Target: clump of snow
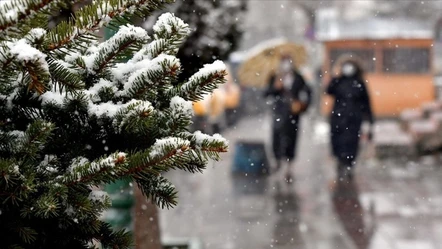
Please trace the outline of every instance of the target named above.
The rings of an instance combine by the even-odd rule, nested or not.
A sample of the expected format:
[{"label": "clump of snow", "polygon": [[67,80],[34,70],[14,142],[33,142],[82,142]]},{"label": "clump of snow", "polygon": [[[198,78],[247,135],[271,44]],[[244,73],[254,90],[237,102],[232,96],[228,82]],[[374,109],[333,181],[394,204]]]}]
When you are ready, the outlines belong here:
[{"label": "clump of snow", "polygon": [[115,167],[117,160],[122,159],[120,158],[125,158],[127,154],[123,152],[119,152],[111,155],[96,162],[91,163],[91,166],[90,166],[92,170],[97,171],[101,169],[102,168],[108,168]]},{"label": "clump of snow", "polygon": [[[132,105],[136,105],[133,110],[136,111],[150,111],[154,110],[150,102],[146,101],[142,101],[134,99],[133,99],[128,102],[123,104],[121,103],[113,104],[115,103],[110,102],[95,104],[91,102],[89,103],[88,108],[89,115],[96,115],[97,117],[106,116],[110,118],[114,118],[116,114]],[[130,112],[131,115],[134,112]]]},{"label": "clump of snow", "polygon": [[198,89],[198,83],[201,79],[210,77],[212,75],[227,71],[226,66],[222,61],[218,60],[211,64],[207,64],[196,73],[190,77],[190,79],[180,87],[182,91],[186,92],[190,90],[196,86]]},{"label": "clump of snow", "polygon": [[53,123],[49,122],[42,122],[42,128],[43,126],[42,130],[45,130],[52,127],[53,125]]},{"label": "clump of snow", "polygon": [[9,134],[18,138],[19,139],[23,138],[25,134],[23,131],[18,130],[14,130],[10,132],[9,133]]},{"label": "clump of snow", "polygon": [[13,165],[13,169],[12,173],[17,174],[17,175],[20,174],[19,166],[16,164]]},{"label": "clump of snow", "polygon": [[120,81],[125,81],[130,73],[132,73],[144,68],[144,69],[149,67],[151,62],[151,61],[147,59],[142,59],[144,60],[137,60],[139,61],[134,60],[130,60],[126,63],[119,63],[114,66],[111,70],[112,75],[115,80]]},{"label": "clump of snow", "polygon": [[41,28],[34,28],[29,32],[27,36],[28,36],[31,41],[32,42],[36,40],[40,40],[41,39],[46,35],[47,31]]},{"label": "clump of snow", "polygon": [[202,69],[201,69],[194,75],[192,76],[197,77],[201,77],[210,75],[221,71],[225,71],[226,70],[226,66],[221,60],[217,60],[211,64],[205,64]]},{"label": "clump of snow", "polygon": [[150,60],[154,58],[168,50],[173,45],[170,40],[168,40],[156,37],[156,39],[148,44],[146,45],[136,53],[134,55],[132,60],[135,61]]},{"label": "clump of snow", "polygon": [[178,114],[193,115],[193,108],[192,103],[191,101],[187,101],[182,98],[178,96],[176,96],[172,98],[170,104],[170,108],[172,109],[172,113],[173,115]]},{"label": "clump of snow", "polygon": [[211,64],[206,64],[196,73],[192,76],[191,76],[189,80],[186,84],[190,84],[192,82],[198,81],[200,78],[207,77],[214,74],[224,71],[226,71],[226,66],[222,61],[218,60],[217,60]]},{"label": "clump of snow", "polygon": [[119,104],[115,104],[111,102],[105,102],[107,103],[103,103],[97,104],[89,103],[88,110],[89,114],[92,115],[96,115],[97,117],[106,116],[111,118],[114,117],[123,106],[124,105]]},{"label": "clump of snow", "polygon": [[195,140],[196,145],[201,147],[202,146],[206,143],[222,143],[226,145],[228,145],[228,141],[223,137],[219,134],[215,134],[212,136],[205,134],[200,131],[196,131],[193,135]]},{"label": "clump of snow", "polygon": [[65,57],[64,60],[68,63],[74,63],[77,59],[81,57],[81,54],[77,51],[71,51],[73,52],[69,52]]},{"label": "clump of snow", "polygon": [[92,201],[104,202],[105,201],[109,198],[109,196],[107,192],[99,190],[93,190],[89,195],[88,199]]},{"label": "clump of snow", "polygon": [[67,205],[67,209],[66,207],[65,213],[69,216],[72,216],[76,214],[74,213],[76,213],[74,209],[71,205]]},{"label": "clump of snow", "polygon": [[61,93],[57,91],[47,91],[41,95],[40,96],[40,100],[41,100],[43,105],[51,103],[58,105],[62,105],[64,100],[66,97],[66,93],[63,92]]},{"label": "clump of snow", "polygon": [[50,70],[49,69],[48,65],[45,59],[46,55],[37,49],[28,44],[26,40],[22,39],[12,43],[9,48],[10,50],[11,55],[12,55],[19,61],[23,63],[30,62],[38,62],[39,65],[46,71]]},{"label": "clump of snow", "polygon": [[44,159],[41,161],[38,167],[38,170],[42,172],[45,172],[54,173],[58,172],[57,168],[53,167],[54,166],[50,164],[58,158],[54,155],[45,155]]},{"label": "clump of snow", "polygon": [[22,2],[16,1],[14,1],[14,5],[13,5],[11,0],[2,0],[4,1],[0,1],[0,12],[5,18],[5,20],[7,20],[11,22],[17,22],[20,14],[26,14],[26,9],[27,11],[26,5],[22,4]]},{"label": "clump of snow", "polygon": [[101,100],[100,99],[98,95],[100,91],[104,88],[108,88],[112,89],[113,93],[117,91],[117,87],[114,84],[114,83],[105,79],[100,79],[98,83],[94,84],[91,88],[89,88],[86,92],[90,97],[93,102],[97,102]]},{"label": "clump of snow", "polygon": [[160,16],[159,16],[158,20],[153,27],[154,32],[159,33],[164,32],[168,32],[166,33],[171,34],[174,28],[181,32],[190,33],[190,30],[187,24],[184,23],[181,19],[177,17],[173,14],[169,12],[165,13]]},{"label": "clump of snow", "polygon": [[77,168],[85,165],[90,162],[89,161],[87,158],[83,157],[78,157],[73,159],[69,168],[68,169],[71,173],[75,172]]},{"label": "clump of snow", "polygon": [[151,151],[149,155],[151,159],[152,158],[156,157],[163,154],[164,149],[165,149],[169,147],[174,149],[179,150],[184,147],[188,147],[190,145],[190,141],[181,138],[175,137],[167,137],[169,138],[157,139],[156,141],[152,147],[151,146]]}]

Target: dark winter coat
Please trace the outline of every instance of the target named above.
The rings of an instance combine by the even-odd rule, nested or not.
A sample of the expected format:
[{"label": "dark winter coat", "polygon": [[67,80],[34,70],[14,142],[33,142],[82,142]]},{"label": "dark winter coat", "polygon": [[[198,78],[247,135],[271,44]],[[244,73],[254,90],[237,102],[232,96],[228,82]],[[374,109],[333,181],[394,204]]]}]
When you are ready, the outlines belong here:
[{"label": "dark winter coat", "polygon": [[300,100],[301,94],[305,94],[307,100],[305,104],[308,106],[311,100],[311,89],[305,82],[302,76],[295,71],[294,74],[294,79],[290,89],[283,89],[279,90],[274,88],[275,78],[277,76],[272,76],[265,94],[266,97],[271,96],[274,98],[273,108],[273,115],[272,142],[273,152],[276,159],[279,160],[283,158],[292,159],[295,157],[296,144],[297,140],[297,132],[299,128],[299,114],[293,114],[291,108],[291,104],[293,100]]},{"label": "dark winter coat", "polygon": [[342,76],[331,80],[327,90],[327,93],[335,98],[334,104],[330,119],[331,135],[331,139],[333,152],[340,162],[345,164],[351,166],[356,159],[359,142],[361,126],[363,120],[367,120],[372,123],[373,119],[369,97],[364,81],[362,77],[356,76],[350,77]]}]

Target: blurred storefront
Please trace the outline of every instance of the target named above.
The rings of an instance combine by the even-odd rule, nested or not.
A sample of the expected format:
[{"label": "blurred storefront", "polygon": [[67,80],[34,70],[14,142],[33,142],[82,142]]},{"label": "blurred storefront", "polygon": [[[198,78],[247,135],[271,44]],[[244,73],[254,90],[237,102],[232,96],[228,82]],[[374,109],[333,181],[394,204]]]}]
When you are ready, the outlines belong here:
[{"label": "blurred storefront", "polygon": [[[336,17],[333,12],[319,12],[317,38],[324,43],[324,54],[322,85],[326,85],[335,74],[335,63],[341,55],[349,55],[361,61],[365,71],[365,75],[371,95],[371,99],[375,114],[384,117],[395,117],[403,110],[409,108],[416,108],[427,102],[433,101],[436,97],[434,79],[434,50],[433,29],[431,23],[418,20],[397,18],[367,18],[359,20],[345,21]],[[322,111],[326,114],[330,109],[331,105],[330,100],[326,95],[322,97]]]}]

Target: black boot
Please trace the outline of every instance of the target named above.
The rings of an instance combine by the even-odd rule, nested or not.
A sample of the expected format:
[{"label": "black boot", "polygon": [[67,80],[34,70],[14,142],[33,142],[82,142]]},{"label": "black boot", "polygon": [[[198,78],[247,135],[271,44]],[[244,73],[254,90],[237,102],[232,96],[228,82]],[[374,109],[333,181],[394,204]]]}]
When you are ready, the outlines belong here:
[{"label": "black boot", "polygon": [[353,174],[354,176],[353,171],[353,167],[348,167],[347,170],[347,177],[348,181],[352,181],[353,179]]},{"label": "black boot", "polygon": [[343,181],[346,177],[346,169],[345,165],[339,162],[337,165],[337,180],[339,181]]},{"label": "black boot", "polygon": [[337,170],[337,179],[340,181],[350,182],[353,178],[353,172],[352,167],[347,165],[347,164],[342,163],[338,163]]}]

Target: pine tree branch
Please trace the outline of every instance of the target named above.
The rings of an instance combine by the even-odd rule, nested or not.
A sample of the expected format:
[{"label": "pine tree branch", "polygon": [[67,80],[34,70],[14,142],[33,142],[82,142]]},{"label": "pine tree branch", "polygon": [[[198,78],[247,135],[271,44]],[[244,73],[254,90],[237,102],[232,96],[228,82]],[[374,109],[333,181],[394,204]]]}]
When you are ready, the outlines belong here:
[{"label": "pine tree branch", "polygon": [[123,96],[127,96],[131,99],[151,99],[156,97],[157,93],[160,89],[164,89],[169,86],[171,81],[176,78],[178,73],[180,70],[180,65],[179,60],[175,57],[166,55],[162,55],[152,60],[149,65],[133,73],[125,84],[124,89]]},{"label": "pine tree branch", "polygon": [[[14,1],[10,3],[10,6],[4,6],[8,3],[5,3],[0,10],[0,31],[4,31],[13,26],[25,20],[30,18],[38,13],[43,9],[48,7],[51,4],[57,2],[57,0],[41,0],[39,1]],[[15,18],[7,18],[2,14],[6,14],[8,10],[17,12]],[[23,3],[27,4],[24,10],[14,9],[15,6]]]},{"label": "pine tree branch", "polygon": [[[128,22],[128,18],[124,15],[132,15],[132,13],[137,13],[141,16],[147,16],[153,11],[168,3],[172,2],[174,0],[140,0],[136,1],[122,0],[104,0],[104,2],[98,1],[85,7],[76,13],[77,17],[73,25],[63,22],[52,33],[53,41],[46,45],[46,51],[52,51],[63,47],[82,36],[92,33],[100,28],[109,24],[123,24],[124,22]],[[59,33],[64,33],[63,37],[59,37]]]},{"label": "pine tree branch", "polygon": [[136,101],[135,103],[131,104],[127,107],[119,111],[115,117],[115,121],[114,125],[119,133],[133,133],[135,134],[141,132],[144,134],[149,134],[142,131],[150,131],[154,128],[156,128],[155,124],[156,112],[150,102],[146,101]]},{"label": "pine tree branch", "polygon": [[29,91],[33,91],[41,95],[45,90],[49,89],[50,81],[50,73],[48,68],[48,64],[46,60],[46,54],[35,48],[33,43],[39,40],[44,34],[44,30],[40,30],[34,29],[23,38],[12,42],[7,46],[4,46],[1,53],[5,56],[6,54],[6,62],[9,58],[13,59],[14,64],[27,73],[23,79]]},{"label": "pine tree branch", "polygon": [[132,45],[136,43],[135,39],[124,43],[115,51],[113,51],[107,55],[104,59],[99,65],[96,71],[97,73],[101,72],[104,67],[121,52],[128,48]]},{"label": "pine tree branch", "polygon": [[14,58],[10,57],[8,58],[4,61],[2,61],[2,70],[6,70],[13,61],[13,59]]},{"label": "pine tree branch", "polygon": [[133,51],[139,50],[142,44],[148,41],[149,37],[144,29],[130,25],[124,25],[126,26],[121,26],[118,32],[108,40],[99,45],[96,51],[93,53],[84,57],[83,61],[84,60],[89,71],[93,73],[98,74],[113,60],[117,57],[124,59],[126,59],[131,56]]},{"label": "pine tree branch", "polygon": [[159,206],[162,208],[171,208],[177,204],[177,192],[174,186],[164,177],[160,175],[155,175],[139,173],[135,178],[135,180],[139,187],[143,195],[147,198],[149,198]]},{"label": "pine tree branch", "polygon": [[59,90],[61,92],[72,92],[80,90],[84,88],[84,84],[79,74],[72,69],[68,67],[67,63],[63,61],[57,61],[49,57],[48,61],[49,69],[53,83],[54,85],[58,84],[60,85]]},{"label": "pine tree branch", "polygon": [[28,91],[32,91],[37,93],[40,95],[44,93],[48,88],[49,79],[48,74],[41,74],[42,71],[40,70],[41,68],[37,65],[30,62],[26,62],[28,63],[25,63],[25,67],[29,75],[30,79],[28,84]]},{"label": "pine tree branch", "polygon": [[172,97],[175,96],[179,96],[187,100],[193,101],[197,101],[202,99],[204,94],[209,93],[216,89],[219,85],[225,83],[226,79],[227,72],[224,63],[217,61],[212,64],[207,64],[189,79],[189,81],[181,85],[175,87],[167,91],[166,96]]},{"label": "pine tree branch", "polygon": [[106,183],[118,179],[119,174],[118,169],[123,170],[126,163],[126,153],[115,153],[111,155],[111,156],[99,159],[92,162],[83,161],[75,162],[71,166],[70,172],[69,172],[63,177],[62,182],[65,186],[71,187],[79,184],[90,183],[100,184],[101,183]]},{"label": "pine tree branch", "polygon": [[155,32],[154,36],[155,40],[153,41],[134,55],[133,61],[142,61],[146,56],[149,60],[163,54],[171,55],[175,56],[184,41],[190,33],[189,25],[185,24],[182,20],[176,17],[170,13],[166,13],[161,15],[156,23],[153,28]]},{"label": "pine tree branch", "polygon": [[19,144],[19,148],[20,150],[18,154],[22,156],[22,160],[29,157],[33,157],[37,153],[40,148],[40,146],[44,145],[54,129],[54,125],[50,123],[42,121],[36,121],[32,123],[26,131],[23,140]]},{"label": "pine tree branch", "polygon": [[129,169],[128,171],[123,174],[127,175],[135,175],[148,169],[156,165],[166,162],[172,158],[173,157],[178,156],[184,154],[186,149],[184,148],[182,149],[174,149],[170,151],[166,154],[160,157],[153,160]]}]

